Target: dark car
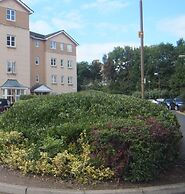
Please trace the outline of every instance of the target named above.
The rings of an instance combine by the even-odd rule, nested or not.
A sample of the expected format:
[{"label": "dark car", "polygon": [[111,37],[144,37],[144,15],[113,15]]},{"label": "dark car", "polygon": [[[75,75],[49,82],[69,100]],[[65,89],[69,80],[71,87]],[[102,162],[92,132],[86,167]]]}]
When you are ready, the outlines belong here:
[{"label": "dark car", "polygon": [[10,107],[10,104],[9,100],[5,99],[0,99],[0,113],[5,111],[6,110]]},{"label": "dark car", "polygon": [[163,102],[164,107],[165,106],[170,110],[175,110],[175,104],[173,99],[171,98],[167,99],[166,98]]},{"label": "dark car", "polygon": [[185,106],[185,99],[178,97],[176,98],[174,98],[175,110],[179,110]]}]

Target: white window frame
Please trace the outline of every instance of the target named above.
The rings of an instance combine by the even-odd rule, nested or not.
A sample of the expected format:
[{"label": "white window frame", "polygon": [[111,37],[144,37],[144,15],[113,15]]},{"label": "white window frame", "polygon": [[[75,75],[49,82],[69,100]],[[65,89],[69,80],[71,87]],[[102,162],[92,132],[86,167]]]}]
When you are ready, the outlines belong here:
[{"label": "white window frame", "polygon": [[35,82],[38,83],[40,82],[40,78],[38,74],[35,76]]},{"label": "white window frame", "polygon": [[53,84],[57,84],[57,75],[51,75],[51,83]]},{"label": "white window frame", "polygon": [[16,36],[12,35],[9,35],[8,33],[7,38],[7,47],[10,47],[15,48],[16,46]]},{"label": "white window frame", "polygon": [[73,46],[70,44],[68,44],[67,47],[67,52],[70,52],[70,54],[73,50]]},{"label": "white window frame", "polygon": [[[16,10],[10,9],[8,8],[6,11],[6,20],[11,21],[16,21]],[[9,13],[8,14],[8,12],[9,12]]]},{"label": "white window frame", "polygon": [[73,85],[73,77],[72,76],[68,76],[68,85]]},{"label": "white window frame", "polygon": [[35,40],[35,47],[38,48],[40,47],[40,41],[39,40]]},{"label": "white window frame", "polygon": [[68,60],[67,63],[67,65],[68,69],[72,69],[73,60],[72,62],[72,60]]},{"label": "white window frame", "polygon": [[61,64],[61,68],[64,68],[64,59],[62,59],[60,60]]},{"label": "white window frame", "polygon": [[11,103],[15,102],[19,100],[21,95],[26,95],[26,90],[22,88],[18,89],[8,88],[10,89],[3,89],[3,98],[8,99],[10,102]]},{"label": "white window frame", "polygon": [[61,51],[64,51],[64,43],[60,43],[60,47]]},{"label": "white window frame", "polygon": [[36,57],[35,58],[35,65],[39,65],[40,63],[40,57],[38,56]]},{"label": "white window frame", "polygon": [[64,75],[62,75],[61,78],[61,84],[64,85]]},{"label": "white window frame", "polygon": [[7,71],[7,74],[16,74],[16,62],[14,61],[7,61],[7,69],[6,67]]},{"label": "white window frame", "polygon": [[56,49],[57,47],[57,42],[55,41],[50,41],[50,48],[52,49]]},{"label": "white window frame", "polygon": [[56,67],[57,65],[57,59],[52,57],[50,61],[51,68],[52,67]]}]

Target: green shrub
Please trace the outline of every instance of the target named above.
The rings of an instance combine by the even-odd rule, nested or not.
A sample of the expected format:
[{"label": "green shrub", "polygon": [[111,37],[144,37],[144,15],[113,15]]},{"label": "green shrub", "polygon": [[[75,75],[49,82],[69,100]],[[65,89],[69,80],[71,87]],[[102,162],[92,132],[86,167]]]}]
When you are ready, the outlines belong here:
[{"label": "green shrub", "polygon": [[[178,154],[178,146],[181,136],[176,118],[173,114],[161,106],[156,105],[144,100],[128,96],[120,95],[113,95],[100,92],[90,91],[90,92],[71,94],[67,94],[56,96],[42,96],[24,101],[20,101],[14,104],[14,106],[2,115],[0,121],[1,130],[8,134],[12,131],[21,134],[22,140],[15,145],[11,140],[8,144],[3,144],[4,136],[0,137],[1,161],[9,166],[13,166],[26,172],[46,174],[54,174],[66,179],[73,178],[85,183],[93,180],[102,180],[115,177],[133,181],[147,181],[153,179],[164,169],[168,167],[170,163],[174,161]],[[10,158],[14,156],[14,152],[20,151],[19,158],[15,157],[15,162],[11,163]],[[78,141],[85,130],[86,137],[82,141]],[[7,152],[11,146],[11,153]],[[88,147],[86,151],[84,145]]]},{"label": "green shrub", "polygon": [[38,97],[35,95],[21,95],[20,98],[20,100],[27,100]]}]

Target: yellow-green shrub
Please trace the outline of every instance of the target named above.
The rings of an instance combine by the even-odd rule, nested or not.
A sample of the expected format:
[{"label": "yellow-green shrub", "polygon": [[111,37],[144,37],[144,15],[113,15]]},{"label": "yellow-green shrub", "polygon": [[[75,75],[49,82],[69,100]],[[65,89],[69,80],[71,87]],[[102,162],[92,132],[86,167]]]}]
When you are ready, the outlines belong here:
[{"label": "yellow-green shrub", "polygon": [[0,159],[1,163],[8,165],[10,168],[17,169],[21,170],[24,174],[30,172],[43,175],[48,174],[52,174],[56,176],[60,177],[64,179],[74,179],[81,183],[88,183],[94,180],[99,181],[103,180],[110,179],[114,176],[114,173],[108,168],[101,167],[97,168],[91,164],[90,159],[91,149],[89,144],[85,141],[85,137],[84,139],[85,133],[80,135],[81,137],[78,142],[81,147],[81,152],[77,154],[71,153],[67,150],[63,151],[62,153],[58,153],[55,157],[51,158],[49,157],[47,152],[40,152],[40,158],[37,160],[30,160],[28,155],[32,152],[32,148],[28,148],[23,144],[8,144],[12,141],[16,141],[21,139],[21,133],[13,132],[0,132],[0,145],[2,146]]}]

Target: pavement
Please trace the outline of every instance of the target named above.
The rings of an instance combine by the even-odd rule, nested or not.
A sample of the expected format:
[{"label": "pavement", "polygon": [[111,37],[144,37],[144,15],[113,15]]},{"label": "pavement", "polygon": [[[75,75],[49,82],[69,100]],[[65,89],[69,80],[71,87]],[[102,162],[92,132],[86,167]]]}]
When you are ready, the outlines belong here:
[{"label": "pavement", "polygon": [[[159,186],[145,187],[140,187],[128,189],[107,190],[80,190],[56,189],[40,188],[36,188],[28,186],[15,185],[4,183],[0,183],[0,194],[185,194],[185,183],[171,184],[163,185]],[[180,130],[182,131],[184,137],[185,137],[185,114],[183,113],[177,112],[175,113],[179,122],[181,126]],[[182,143],[181,141],[181,146],[180,150],[181,150],[180,158],[184,160],[185,160],[185,138],[183,138]]]},{"label": "pavement", "polygon": [[109,190],[60,190],[54,189],[34,188],[30,188],[25,186],[11,185],[3,183],[0,183],[0,194],[185,194],[185,183],[178,184],[174,184],[162,186],[148,187],[129,189]]}]

